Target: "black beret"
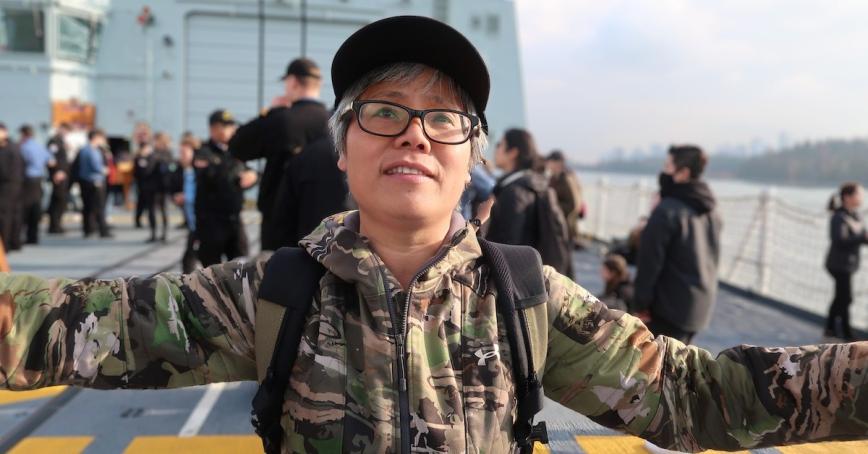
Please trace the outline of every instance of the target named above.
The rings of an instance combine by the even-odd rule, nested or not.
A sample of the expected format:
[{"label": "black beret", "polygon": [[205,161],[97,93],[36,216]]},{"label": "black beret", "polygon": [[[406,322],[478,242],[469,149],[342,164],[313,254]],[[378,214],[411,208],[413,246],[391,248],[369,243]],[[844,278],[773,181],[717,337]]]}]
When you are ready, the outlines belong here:
[{"label": "black beret", "polygon": [[368,72],[386,65],[403,62],[418,63],[437,69],[454,80],[470,97],[484,128],[487,132],[487,123],[484,113],[489,96],[490,79],[484,60],[474,46],[458,31],[446,24],[430,18],[418,16],[396,16],[374,22],[363,27],[347,38],[335,54],[331,67],[332,84],[335,95],[335,107],[340,102],[346,90]]}]

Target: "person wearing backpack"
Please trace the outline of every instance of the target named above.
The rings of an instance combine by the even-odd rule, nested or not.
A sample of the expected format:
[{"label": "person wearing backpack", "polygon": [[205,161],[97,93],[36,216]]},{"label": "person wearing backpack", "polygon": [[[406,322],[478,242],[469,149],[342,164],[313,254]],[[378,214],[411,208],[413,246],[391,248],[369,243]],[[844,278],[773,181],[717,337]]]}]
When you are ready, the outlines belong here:
[{"label": "person wearing backpack", "polygon": [[546,434],[531,420],[540,406],[540,385],[548,397],[607,426],[643,437],[662,447],[692,452],[708,448],[732,450],[811,441],[866,437],[868,418],[862,410],[868,399],[868,342],[781,348],[742,346],[724,351],[716,360],[707,352],[663,336],[654,337],[637,317],[608,309],[582,287],[541,262],[532,248],[493,244],[476,236],[476,223],[469,223],[455,210],[475,164],[486,146],[489,79],[483,58],[463,35],[446,24],[425,17],[397,16],[367,24],[343,42],[332,63],[332,83],[337,104],[331,123],[339,160],[360,209],[328,217],[295,248],[284,248],[272,255],[218,264],[190,274],[163,273],[148,277],[74,281],[0,274],[0,386],[19,390],[61,384],[106,388],[163,388],[256,379],[263,383],[253,405],[267,452],[528,453]]},{"label": "person wearing backpack", "polygon": [[506,131],[496,147],[494,158],[495,165],[504,172],[494,189],[495,201],[491,211],[490,223],[486,237],[489,241],[507,244],[532,246],[540,253],[543,263],[551,266],[566,276],[572,277],[572,248],[565,219],[557,201],[556,193],[550,187],[548,178],[544,175],[545,163],[538,153],[532,135],[526,130],[514,128]]}]

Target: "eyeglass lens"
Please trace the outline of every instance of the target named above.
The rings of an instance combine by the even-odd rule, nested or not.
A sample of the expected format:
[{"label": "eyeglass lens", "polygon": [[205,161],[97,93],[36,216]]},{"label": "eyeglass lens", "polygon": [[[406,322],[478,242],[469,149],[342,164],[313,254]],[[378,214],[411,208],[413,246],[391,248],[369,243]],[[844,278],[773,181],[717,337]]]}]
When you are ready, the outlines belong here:
[{"label": "eyeglass lens", "polygon": [[[410,122],[410,113],[403,108],[390,104],[373,102],[362,105],[359,112],[359,120],[362,128],[372,133],[393,136],[401,134]],[[432,140],[443,143],[460,143],[466,140],[469,136],[471,128],[471,120],[468,116],[445,110],[432,110],[425,113],[423,117],[423,129],[427,137]]]}]

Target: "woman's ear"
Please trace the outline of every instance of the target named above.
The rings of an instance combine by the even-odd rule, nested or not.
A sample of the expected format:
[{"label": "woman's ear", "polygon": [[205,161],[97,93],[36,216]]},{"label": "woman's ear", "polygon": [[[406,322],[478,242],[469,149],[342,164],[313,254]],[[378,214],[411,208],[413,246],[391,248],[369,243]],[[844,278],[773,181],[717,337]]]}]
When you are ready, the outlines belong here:
[{"label": "woman's ear", "polygon": [[340,170],[344,172],[348,171],[347,170],[346,158],[346,154],[344,153],[345,154],[341,154],[338,160],[337,165]]}]

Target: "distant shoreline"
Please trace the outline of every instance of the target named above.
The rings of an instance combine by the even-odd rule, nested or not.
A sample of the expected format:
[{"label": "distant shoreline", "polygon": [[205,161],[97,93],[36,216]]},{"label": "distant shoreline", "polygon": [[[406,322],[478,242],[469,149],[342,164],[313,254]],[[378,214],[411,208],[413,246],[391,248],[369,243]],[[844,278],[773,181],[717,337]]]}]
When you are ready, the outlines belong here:
[{"label": "distant shoreline", "polygon": [[[722,153],[710,155],[705,174],[712,178],[724,178],[770,185],[783,185],[810,188],[837,186],[846,181],[856,181],[868,185],[868,140],[864,139],[847,140],[843,139],[828,139],[819,141],[808,141],[791,146],[784,149],[745,156]],[[664,156],[661,154],[611,160],[606,160],[593,165],[582,165],[577,167],[587,170],[606,172],[656,175],[660,168]]]},{"label": "distant shoreline", "polygon": [[[772,181],[741,176],[728,172],[710,172],[705,176],[715,180],[722,180],[772,186],[777,187],[785,187],[807,189],[826,189],[829,187],[837,187],[843,181],[810,181],[799,183],[790,181],[770,180]],[[623,175],[632,175],[645,177],[656,179],[659,171],[636,170],[622,169],[614,169],[589,165],[571,165],[571,167],[578,172],[587,171],[599,173],[607,173]]]}]

